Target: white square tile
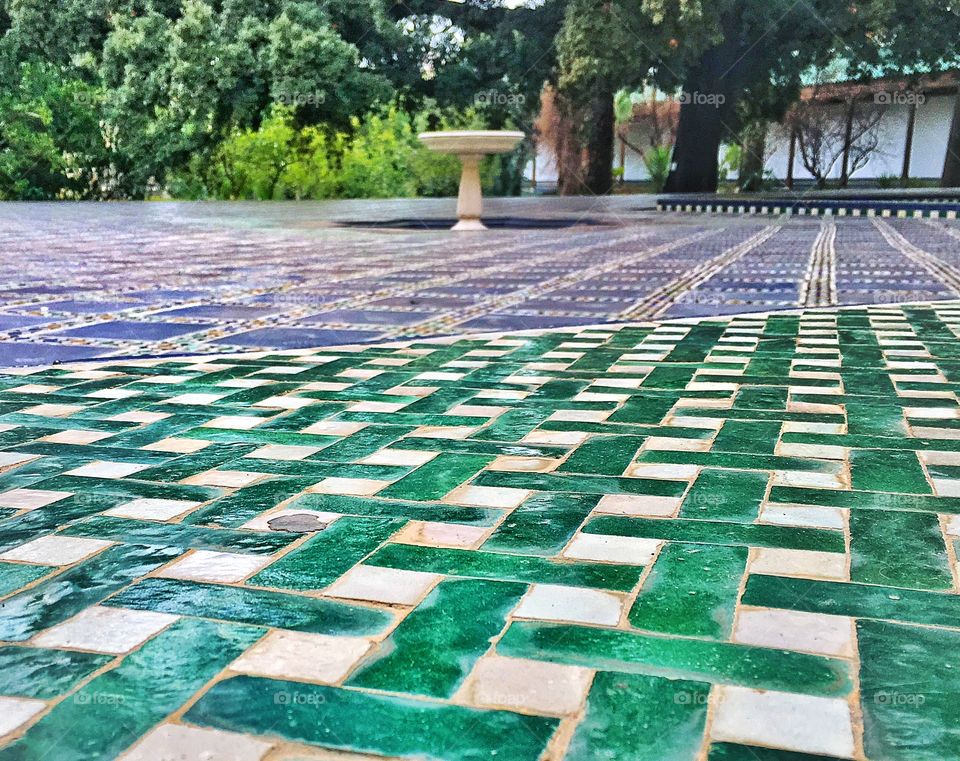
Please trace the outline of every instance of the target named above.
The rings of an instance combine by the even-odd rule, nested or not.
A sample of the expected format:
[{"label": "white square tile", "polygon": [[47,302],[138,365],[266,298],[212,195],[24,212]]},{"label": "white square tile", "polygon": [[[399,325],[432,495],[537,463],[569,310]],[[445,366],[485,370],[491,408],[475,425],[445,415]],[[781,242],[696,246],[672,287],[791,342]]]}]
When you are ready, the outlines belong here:
[{"label": "white square tile", "polygon": [[682,502],[681,498],[640,495],[604,495],[593,512],[604,514],[661,517],[670,517],[675,515],[679,509]]},{"label": "white square tile", "polygon": [[371,641],[360,637],[335,636],[289,631],[273,631],[238,658],[229,668],[234,671],[281,679],[287,679],[335,684],[344,678],[371,648]]},{"label": "white square tile", "polygon": [[844,510],[824,507],[774,503],[763,506],[759,522],[771,524],[801,527],[812,527],[841,530],[845,527]]},{"label": "white square tile", "polygon": [[233,430],[249,430],[254,428],[270,419],[270,418],[255,416],[229,415],[231,416],[220,416],[203,423],[201,427],[206,427]]},{"label": "white square tile", "polygon": [[39,455],[28,454],[12,452],[0,452],[0,468],[13,465],[17,465],[36,459]]},{"label": "white square tile", "polygon": [[533,584],[514,613],[515,617],[550,621],[587,623],[614,626],[619,622],[623,600],[616,595],[593,589],[545,584]]},{"label": "white square tile", "polygon": [[23,414],[55,418],[68,417],[85,409],[83,406],[62,404],[41,404],[18,411]]},{"label": "white square tile", "polygon": [[842,581],[848,580],[847,559],[845,553],[835,553],[777,548],[755,548],[748,564],[748,573],[796,577],[817,578]]},{"label": "white square tile", "polygon": [[92,392],[86,395],[87,398],[98,399],[109,399],[114,400],[134,397],[139,395],[143,392],[132,389],[118,388],[109,388]]},{"label": "white square tile", "polygon": [[272,561],[272,557],[203,550],[195,550],[162,569],[158,575],[168,578],[197,581],[226,583],[239,582],[260,570]]},{"label": "white square tile", "polygon": [[292,410],[297,409],[314,404],[316,400],[308,398],[304,398],[289,396],[273,396],[254,404],[253,407],[271,408]]},{"label": "white square tile", "polygon": [[851,657],[854,651],[853,630],[853,619],[849,617],[776,609],[742,607],[738,612],[733,641],[741,643],[781,649],[802,651],[840,657]]},{"label": "white square tile", "polygon": [[181,395],[173,396],[166,400],[168,404],[203,406],[213,404],[228,395],[226,394],[204,393],[186,393]]},{"label": "white square tile", "polygon": [[410,605],[416,604],[430,588],[442,577],[436,574],[363,565],[358,565],[327,588],[326,592],[329,596],[393,604]]},{"label": "white square tile", "polygon": [[118,414],[106,419],[116,422],[125,422],[145,424],[151,424],[172,416],[168,413],[151,412],[140,410],[136,410]]},{"label": "white square tile", "polygon": [[362,401],[353,404],[346,409],[347,412],[391,413],[397,412],[408,406],[409,402],[400,402]]},{"label": "white square tile", "polygon": [[205,440],[169,437],[141,447],[143,449],[149,451],[158,451],[179,454],[186,454],[198,451],[210,445],[212,442]]},{"label": "white square tile", "polygon": [[558,716],[574,714],[580,710],[589,688],[593,673],[591,669],[536,660],[487,655],[478,660],[467,681],[457,695],[457,701],[475,706],[510,709],[533,713]]},{"label": "white square tile", "polygon": [[491,533],[492,528],[450,523],[433,522],[409,521],[404,528],[390,540],[394,542],[424,546],[473,548]]},{"label": "white square tile", "polygon": [[488,466],[488,470],[495,471],[522,472],[552,472],[560,463],[560,459],[500,455]]},{"label": "white square tile", "polygon": [[246,458],[293,461],[302,460],[320,451],[320,447],[316,447],[292,445],[284,445],[273,444],[263,446],[246,455]]},{"label": "white square tile", "polygon": [[149,498],[138,498],[105,511],[105,515],[116,517],[160,521],[170,520],[194,509],[203,503],[190,501]]},{"label": "white square tile", "polygon": [[318,435],[341,436],[349,436],[367,427],[369,424],[365,423],[342,421],[320,421],[303,429],[301,433]]},{"label": "white square tile", "polygon": [[328,477],[306,490],[312,493],[363,496],[371,496],[390,484],[390,482],[381,480],[335,477]]},{"label": "white square tile", "polygon": [[247,486],[264,477],[266,474],[257,472],[226,470],[210,470],[184,480],[183,483],[191,485],[198,485],[215,486],[227,488],[239,488]]},{"label": "white square tile", "polygon": [[755,690],[737,686],[721,685],[716,688],[719,697],[711,730],[711,739],[810,753],[827,754],[843,758],[853,758],[855,749],[852,722],[848,703],[841,699],[771,691]]},{"label": "white square tile", "polygon": [[578,446],[589,438],[589,433],[573,431],[550,431],[538,429],[530,432],[522,438],[522,443],[567,446]]},{"label": "white square tile", "polygon": [[401,466],[417,467],[428,462],[437,456],[438,452],[434,451],[426,451],[395,449],[382,449],[360,460],[361,464],[374,465]]},{"label": "white square tile", "polygon": [[677,480],[688,480],[693,478],[698,474],[699,466],[690,464],[635,463],[627,468],[625,475],[630,477],[641,478]]},{"label": "white square tile", "polygon": [[463,440],[475,433],[479,428],[475,426],[420,426],[409,435],[413,437],[423,438],[444,439]]},{"label": "white square tile", "polygon": [[215,729],[203,728],[173,724],[164,724],[146,734],[133,748],[118,757],[117,761],[261,761],[274,744],[248,735]]},{"label": "white square tile", "polygon": [[637,565],[645,565],[651,562],[662,544],[661,540],[608,535],[580,533],[576,535],[571,543],[562,553],[564,557],[586,560]]},{"label": "white square tile", "polygon": [[106,479],[121,479],[134,474],[149,467],[141,464],[105,461],[95,461],[88,464],[66,472],[65,475],[79,476]]},{"label": "white square tile", "polygon": [[504,487],[495,487],[473,486],[460,486],[446,495],[442,500],[446,503],[469,506],[509,509],[519,506],[531,494],[529,490]]},{"label": "white square tile", "polygon": [[57,535],[46,535],[25,543],[0,554],[0,559],[27,562],[42,565],[56,566],[67,565],[77,562],[113,544],[109,541],[88,538]]},{"label": "white square tile", "polygon": [[34,510],[74,495],[69,492],[21,488],[0,493],[0,507],[13,508],[20,510]]},{"label": "white square tile", "polygon": [[6,735],[20,727],[46,708],[46,703],[41,700],[14,697],[0,696],[0,736]]},{"label": "white square tile", "polygon": [[66,429],[42,438],[41,441],[60,444],[77,445],[85,445],[90,444],[115,435],[112,433],[86,430],[72,429]]},{"label": "white square tile", "polygon": [[129,651],[177,620],[179,616],[163,613],[108,607],[95,606],[86,609],[76,616],[37,635],[32,641],[36,646],[88,650],[96,652],[118,654]]}]

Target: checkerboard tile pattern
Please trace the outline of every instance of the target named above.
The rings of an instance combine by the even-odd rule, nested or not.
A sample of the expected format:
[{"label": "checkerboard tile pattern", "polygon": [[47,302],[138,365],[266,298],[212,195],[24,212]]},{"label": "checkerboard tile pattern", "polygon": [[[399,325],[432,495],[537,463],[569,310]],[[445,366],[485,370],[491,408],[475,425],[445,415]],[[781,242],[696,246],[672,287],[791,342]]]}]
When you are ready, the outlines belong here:
[{"label": "checkerboard tile pattern", "polygon": [[[450,201],[358,202],[351,204],[134,204],[73,207],[25,204],[0,210],[0,366],[29,366],[86,359],[287,349],[488,331],[543,329],[625,321],[740,313],[793,307],[922,301],[960,297],[959,224],[955,219],[843,218],[696,215],[647,211],[627,195],[579,202],[606,208],[572,213],[565,198],[490,199],[492,208],[522,206],[526,214],[549,221],[563,215],[586,223],[565,229],[491,230],[480,236],[433,231],[377,232],[328,226],[337,209],[355,219],[436,216]],[[184,381],[175,375],[153,379],[167,385]],[[127,391],[104,388],[104,399]],[[261,377],[238,379],[257,384]]]},{"label": "checkerboard tile pattern", "polygon": [[960,601],[956,544],[960,536],[960,302],[698,319],[367,346],[57,367],[0,373],[0,759],[315,758],[321,750],[416,759],[682,759],[715,761],[951,758],[960,732]]}]

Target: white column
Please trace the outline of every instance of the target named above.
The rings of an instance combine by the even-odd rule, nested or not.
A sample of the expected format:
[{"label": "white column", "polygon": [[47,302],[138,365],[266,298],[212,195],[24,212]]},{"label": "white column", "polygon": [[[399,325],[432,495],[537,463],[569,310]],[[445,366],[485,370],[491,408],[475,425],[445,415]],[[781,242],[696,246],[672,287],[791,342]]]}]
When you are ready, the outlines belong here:
[{"label": "white column", "polygon": [[459,156],[462,166],[462,173],[459,189],[457,210],[459,220],[452,230],[483,230],[487,229],[481,221],[483,203],[479,167],[482,155],[465,154]]}]

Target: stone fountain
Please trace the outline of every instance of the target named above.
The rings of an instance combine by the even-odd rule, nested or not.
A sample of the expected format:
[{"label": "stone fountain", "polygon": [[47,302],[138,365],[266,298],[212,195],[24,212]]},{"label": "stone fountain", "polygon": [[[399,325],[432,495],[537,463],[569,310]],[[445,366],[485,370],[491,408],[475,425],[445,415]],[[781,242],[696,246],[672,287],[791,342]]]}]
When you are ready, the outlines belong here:
[{"label": "stone fountain", "polygon": [[461,161],[462,171],[458,197],[457,211],[459,220],[452,229],[460,231],[474,231],[487,229],[481,220],[483,203],[479,169],[479,163],[485,155],[507,153],[513,150],[524,137],[524,133],[517,131],[446,131],[420,133],[419,138],[430,150],[442,153],[457,155]]}]

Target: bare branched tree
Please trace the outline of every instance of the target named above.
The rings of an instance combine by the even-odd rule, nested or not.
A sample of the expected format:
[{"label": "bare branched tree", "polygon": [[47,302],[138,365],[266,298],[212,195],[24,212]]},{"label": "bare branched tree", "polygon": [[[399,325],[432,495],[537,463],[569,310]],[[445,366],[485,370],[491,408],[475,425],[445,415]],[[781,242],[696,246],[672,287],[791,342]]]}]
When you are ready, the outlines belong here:
[{"label": "bare branched tree", "polygon": [[795,136],[802,164],[815,179],[818,188],[825,187],[829,176],[838,162],[842,163],[840,186],[845,186],[852,175],[867,164],[872,156],[878,152],[880,140],[879,127],[883,114],[882,108],[865,100],[859,89],[850,90],[843,99],[839,108],[834,104],[828,104],[817,98],[819,87],[815,85],[811,96],[796,103],[786,116],[784,127]]}]

